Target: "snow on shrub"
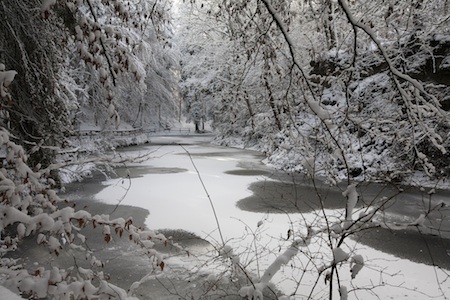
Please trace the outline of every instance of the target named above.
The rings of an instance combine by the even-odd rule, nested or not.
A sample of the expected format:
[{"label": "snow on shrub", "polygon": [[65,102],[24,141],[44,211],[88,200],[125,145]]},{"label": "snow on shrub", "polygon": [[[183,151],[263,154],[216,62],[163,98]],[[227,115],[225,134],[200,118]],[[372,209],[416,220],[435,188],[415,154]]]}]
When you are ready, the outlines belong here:
[{"label": "snow on shrub", "polygon": [[[86,237],[80,233],[80,229],[90,226],[94,229],[98,227],[102,230],[105,243],[110,242],[115,235],[121,238],[125,232],[131,241],[143,248],[155,267],[163,271],[164,266],[164,256],[153,248],[155,244],[167,245],[168,241],[164,236],[149,230],[145,231],[133,225],[133,220],[121,218],[112,219],[107,215],[94,215],[84,210],[76,210],[68,202],[61,200],[53,188],[54,181],[45,170],[33,171],[27,164],[27,156],[21,147],[10,140],[7,132],[3,127],[0,131],[0,145],[8,150],[0,172],[0,246],[0,283],[15,292],[39,298],[50,297],[57,299],[74,299],[98,297],[108,299],[113,294],[122,299],[131,299],[124,290],[108,282],[101,271],[96,271],[97,267],[101,267],[105,264],[99,260],[85,247]],[[80,268],[65,270],[54,266],[48,270],[41,267],[30,273],[12,260],[5,257],[9,252],[17,250],[20,246],[21,240],[27,237],[34,238],[40,247],[46,247],[50,253],[57,256],[67,248],[71,250],[85,252],[85,256],[90,265],[89,269]]]},{"label": "snow on shrub", "polygon": [[16,71],[12,70],[7,71],[3,70],[5,69],[5,65],[0,63],[0,98],[5,98],[9,95],[8,90],[8,88],[11,83],[14,79],[14,78],[17,73]]}]

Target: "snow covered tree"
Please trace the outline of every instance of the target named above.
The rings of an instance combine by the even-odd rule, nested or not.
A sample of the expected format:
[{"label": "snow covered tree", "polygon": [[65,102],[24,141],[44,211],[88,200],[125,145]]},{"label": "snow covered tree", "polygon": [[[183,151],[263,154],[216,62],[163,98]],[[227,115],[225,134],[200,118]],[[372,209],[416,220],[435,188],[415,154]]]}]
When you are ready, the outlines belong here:
[{"label": "snow covered tree", "polygon": [[[298,252],[299,245],[308,245],[311,237],[321,236],[333,258],[319,270],[329,284],[329,300],[337,289],[346,300],[347,288],[335,285],[339,280],[339,267],[345,262],[351,262],[352,277],[356,275],[364,263],[358,253],[351,255],[342,248],[347,238],[360,231],[376,227],[397,228],[394,224],[374,222],[374,215],[388,205],[390,199],[375,200],[356,217],[353,212],[358,199],[357,185],[358,181],[409,182],[418,171],[434,180],[447,177],[450,143],[447,132],[450,125],[447,100],[449,94],[448,75],[448,43],[449,31],[448,6],[446,1],[265,1],[225,1],[192,1],[186,4],[203,23],[191,31],[190,43],[195,45],[200,39],[201,33],[218,31],[222,34],[209,34],[204,47],[190,53],[189,60],[197,59],[214,71],[205,75],[202,70],[183,65],[186,81],[193,80],[220,83],[220,92],[215,94],[215,126],[222,134],[220,142],[225,145],[232,139],[240,139],[243,146],[255,146],[268,154],[268,162],[282,167],[288,171],[306,172],[314,182],[317,175],[324,175],[329,184],[336,185],[344,181],[343,196],[347,199],[345,211],[335,224],[322,205],[317,217],[325,222],[293,241],[292,246],[275,261],[262,276],[241,290],[241,296],[258,299],[272,276]],[[426,214],[400,228],[422,224]],[[235,255],[227,254],[231,261],[240,261]],[[224,54],[222,45],[229,49]],[[220,53],[220,59],[216,59],[215,53]]]},{"label": "snow covered tree", "polygon": [[177,64],[170,53],[170,33],[168,12],[170,7],[166,1],[143,2],[139,1],[102,1],[98,0],[80,1],[65,0],[57,1],[21,1],[9,0],[2,3],[1,12],[3,16],[1,31],[2,63],[19,74],[13,84],[19,88],[11,101],[3,103],[4,119],[3,123],[19,138],[25,141],[25,145],[40,145],[30,159],[36,163],[50,164],[54,156],[53,146],[61,147],[67,144],[66,137],[74,133],[77,123],[94,121],[101,128],[117,127],[121,117],[133,125],[140,119],[141,126],[154,126],[156,116],[149,111],[158,106],[164,106],[168,122],[174,119],[175,112],[178,107],[176,70]]},{"label": "snow covered tree", "polygon": [[[68,114],[72,104],[70,101],[61,101],[59,94],[70,96],[64,93],[64,86],[56,79],[62,76],[63,70],[59,67],[63,62],[62,58],[67,41],[62,26],[53,26],[47,22],[44,22],[39,13],[40,1],[3,1],[0,7],[0,13],[2,14],[0,35],[2,52],[0,58],[6,68],[14,70],[19,74],[15,79],[11,88],[14,92],[9,101],[2,101],[2,123],[7,126],[16,135],[18,139],[28,141],[34,145],[51,146],[60,143],[64,136],[70,132],[70,122]],[[33,154],[36,158],[35,163],[40,162],[47,165],[52,159],[39,150]]]},{"label": "snow covered tree", "polygon": [[[163,258],[153,245],[169,243],[164,236],[135,226],[132,219],[120,218],[112,219],[107,215],[94,215],[57,196],[57,172],[64,164],[77,162],[55,163],[55,153],[67,144],[69,136],[77,129],[73,124],[82,120],[80,114],[94,112],[99,122],[107,121],[105,127],[118,125],[122,113],[129,122],[137,118],[138,104],[143,104],[140,121],[149,124],[154,121],[146,115],[152,103],[164,105],[167,111],[172,111],[178,101],[171,96],[176,94],[176,63],[164,47],[169,47],[168,3],[164,1],[144,2],[140,1],[60,0],[26,1],[6,0],[0,4],[1,21],[0,38],[0,99],[1,103],[0,148],[3,156],[0,171],[0,262],[1,284],[26,297],[64,299],[111,298],[134,299],[128,292],[110,283],[101,268],[105,262],[98,260],[87,244],[83,229],[89,226],[100,232],[100,239],[107,243],[116,237],[125,237],[140,247],[156,269],[164,269]],[[84,262],[67,269],[57,265],[26,269],[11,258],[10,253],[20,247],[25,239],[32,239],[41,247],[47,248],[50,254],[57,256],[66,250]],[[146,93],[153,93],[151,97],[145,97]],[[168,114],[169,121],[175,117]]]},{"label": "snow covered tree", "polygon": [[[447,172],[443,162],[448,160],[445,130],[448,126],[448,114],[445,110],[448,87],[438,74],[445,74],[445,63],[447,44],[444,37],[448,36],[445,1],[410,2],[399,5],[386,1],[362,2],[303,1],[299,3],[280,1],[202,1],[187,5],[195,12],[195,19],[204,22],[190,29],[193,36],[185,39],[204,46],[193,52],[194,57],[202,57],[202,64],[213,66],[208,76],[185,65],[182,71],[201,78],[221,85],[220,92],[214,94],[215,126],[227,136],[233,133],[244,138],[246,143],[255,138],[273,160],[285,159],[286,169],[303,170],[305,157],[316,156],[317,170],[333,173],[332,177],[362,177],[369,178],[402,177],[418,169],[433,177]],[[441,20],[436,25],[430,20],[436,11]],[[205,32],[206,41],[200,42],[201,32]],[[284,148],[288,144],[297,145],[291,149]],[[215,55],[210,53],[220,53],[220,60]]]},{"label": "snow covered tree", "polygon": [[[230,137],[242,139],[242,145],[257,147],[269,155],[269,162],[275,162],[290,171],[304,171],[315,184],[315,175],[325,175],[329,184],[345,181],[342,195],[346,200],[340,216],[330,216],[324,207],[322,197],[315,221],[305,222],[304,231],[288,232],[289,247],[277,257],[259,277],[251,279],[237,253],[223,241],[218,253],[248,282],[240,290],[241,297],[260,298],[275,274],[300,253],[308,253],[318,279],[324,276],[330,300],[337,290],[345,300],[348,288],[341,284],[340,268],[347,264],[352,280],[364,266],[364,258],[344,244],[348,237],[370,228],[396,229],[423,225],[426,215],[401,225],[373,219],[388,204],[390,199],[378,199],[356,212],[359,180],[403,181],[407,175],[419,170],[434,178],[448,174],[448,81],[438,74],[447,74],[449,67],[448,50],[449,22],[447,1],[343,1],[318,0],[302,1],[263,0],[245,1],[216,0],[212,1],[191,1],[185,5],[192,13],[187,15],[186,29],[177,32],[181,49],[183,95],[192,118],[198,125],[206,119],[212,119],[225,144]],[[115,219],[79,210],[58,198],[54,189],[56,182],[52,172],[62,165],[52,163],[52,152],[63,145],[75,122],[93,117],[104,128],[113,128],[123,119],[137,126],[154,123],[166,127],[162,114],[174,118],[178,105],[176,56],[169,52],[168,3],[164,1],[44,0],[6,0],[1,3],[0,56],[0,95],[2,103],[2,123],[0,143],[7,156],[0,171],[0,223],[2,256],[16,249],[24,237],[32,238],[56,256],[66,248],[84,253],[89,263],[88,268],[23,270],[14,260],[0,260],[3,284],[27,296],[40,298],[52,296],[56,298],[127,297],[126,292],[110,284],[98,268],[102,264],[87,246],[81,230],[88,225],[100,228],[105,242],[109,242],[115,232],[120,237],[125,233],[144,250],[156,268],[164,269],[162,257],[153,248],[155,241],[166,243],[167,239],[153,232],[140,229],[129,219]],[[323,246],[318,257],[301,249],[308,247],[313,240]]]},{"label": "snow covered tree", "polygon": [[[104,263],[96,257],[95,251],[89,248],[89,244],[83,230],[88,226],[99,230],[106,244],[116,237],[126,236],[144,250],[154,268],[164,269],[163,256],[153,249],[156,243],[167,244],[166,237],[149,230],[144,230],[134,225],[132,218],[125,218],[110,219],[108,215],[94,215],[85,210],[76,208],[76,204],[60,199],[55,190],[55,181],[50,175],[51,170],[59,167],[58,164],[32,170],[28,165],[28,158],[23,148],[12,141],[8,132],[2,128],[0,135],[0,145],[7,150],[7,156],[0,170],[0,265],[1,285],[25,297],[59,299],[84,299],[93,297],[127,299],[136,299],[127,295],[127,291],[110,283],[102,270]],[[47,248],[50,254],[57,256],[64,252],[71,253],[75,261],[74,266],[67,269],[55,264],[49,268],[44,264],[36,266],[34,270],[26,269],[7,254],[20,248],[25,239],[33,239],[38,246]]]}]

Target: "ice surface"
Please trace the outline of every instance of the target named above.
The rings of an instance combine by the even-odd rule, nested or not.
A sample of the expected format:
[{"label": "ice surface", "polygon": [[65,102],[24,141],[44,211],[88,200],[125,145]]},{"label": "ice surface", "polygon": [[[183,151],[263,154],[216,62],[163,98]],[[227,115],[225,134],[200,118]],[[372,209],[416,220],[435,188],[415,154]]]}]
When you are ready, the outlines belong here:
[{"label": "ice surface", "polygon": [[[132,179],[131,187],[121,203],[146,208],[151,212],[145,224],[151,229],[183,229],[194,233],[214,243],[221,244],[216,222],[207,195],[208,194],[213,202],[224,238],[228,245],[233,247],[233,253],[244,253],[253,240],[242,237],[251,229],[260,233],[259,245],[264,245],[259,254],[259,268],[252,268],[260,277],[278,257],[291,246],[293,240],[286,240],[286,232],[292,225],[293,220],[298,228],[306,230],[304,221],[311,222],[317,219],[318,214],[267,214],[242,211],[236,207],[236,202],[250,195],[249,184],[258,180],[271,180],[264,176],[239,176],[227,174],[227,171],[236,170],[242,162],[258,164],[261,157],[245,151],[208,145],[197,145],[193,142],[179,137],[160,137],[154,141],[167,143],[170,138],[175,143],[181,143],[190,154],[207,189],[207,193],[203,188],[198,175],[186,152],[179,145],[159,146],[147,146],[155,158],[139,165],[139,167],[169,168],[173,167],[188,170],[184,172],[157,174],[153,173]],[[390,297],[406,299],[423,299],[424,294],[432,296],[442,295],[436,282],[440,279],[443,292],[450,292],[450,283],[442,282],[443,274],[431,266],[416,263],[381,252],[347,239],[347,245],[341,249],[353,259],[338,259],[344,263],[339,277],[343,285],[353,285],[367,289],[349,293],[349,298],[353,298],[353,293],[365,299],[386,299]],[[308,287],[313,286],[318,273],[298,273],[301,268],[293,268],[287,266],[270,280],[287,293],[293,292],[297,283],[292,280],[292,276],[303,276],[301,287],[308,291]],[[121,179],[106,181],[107,187],[95,196],[98,200],[116,205],[122,198],[129,184]],[[307,253],[314,253],[322,249],[323,263],[328,265],[333,259],[333,254],[328,247],[320,246],[320,240],[315,239],[307,249]],[[309,262],[304,253],[299,253],[293,258],[292,265],[305,265]],[[342,211],[325,210],[326,215],[334,216],[342,215]],[[327,290],[321,278],[317,289]],[[379,296],[374,296],[370,291],[375,284],[374,292]],[[134,154],[142,153],[142,146]],[[295,239],[300,235],[297,231]],[[133,150],[127,154],[133,155]],[[170,258],[166,263],[171,264]],[[359,275],[352,279],[352,275]],[[210,272],[214,271],[212,266]]]}]

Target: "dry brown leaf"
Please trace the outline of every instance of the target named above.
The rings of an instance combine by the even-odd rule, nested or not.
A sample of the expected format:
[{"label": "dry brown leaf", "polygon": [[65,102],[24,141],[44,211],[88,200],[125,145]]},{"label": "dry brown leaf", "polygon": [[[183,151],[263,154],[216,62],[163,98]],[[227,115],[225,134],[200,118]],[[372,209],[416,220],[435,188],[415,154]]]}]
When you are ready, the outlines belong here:
[{"label": "dry brown leaf", "polygon": [[110,234],[105,234],[104,239],[108,244],[111,240],[111,238]]}]

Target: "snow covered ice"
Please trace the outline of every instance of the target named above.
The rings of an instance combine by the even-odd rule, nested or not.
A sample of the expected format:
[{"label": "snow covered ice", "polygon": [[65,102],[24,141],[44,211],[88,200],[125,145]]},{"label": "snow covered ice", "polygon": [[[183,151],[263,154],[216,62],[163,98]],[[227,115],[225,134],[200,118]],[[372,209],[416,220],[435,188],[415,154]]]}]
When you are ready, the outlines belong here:
[{"label": "snow covered ice", "polygon": [[[242,233],[249,229],[260,230],[259,245],[265,245],[264,249],[280,249],[281,253],[260,253],[258,270],[253,262],[250,266],[261,279],[261,289],[266,283],[265,277],[287,294],[295,288],[296,284],[292,276],[300,276],[297,270],[289,268],[289,264],[300,265],[308,264],[305,254],[289,251],[291,241],[286,241],[286,232],[293,220],[301,228],[303,221],[312,222],[317,218],[316,213],[301,214],[274,214],[254,213],[240,210],[235,205],[237,201],[250,195],[249,184],[258,180],[272,180],[264,176],[241,176],[231,175],[227,172],[241,167],[243,162],[261,168],[267,168],[260,164],[261,156],[253,152],[207,145],[186,145],[185,147],[192,157],[215,207],[227,247],[231,247],[227,253],[244,253],[246,248],[253,241],[249,237],[242,239]],[[149,167],[157,169],[176,168],[185,172],[149,173],[132,179],[132,186],[122,203],[145,208],[151,212],[145,224],[151,229],[183,229],[220,244],[220,237],[217,230],[217,226],[205,193],[190,160],[183,149],[176,145],[141,147],[129,152],[130,155],[153,149],[155,158],[139,165],[131,165],[129,169]],[[398,258],[370,248],[348,239],[344,248],[334,248],[333,253],[323,254],[323,264],[328,264],[335,259],[335,263],[343,263],[348,264],[341,273],[341,280],[349,286],[367,288],[376,285],[376,296],[361,289],[357,294],[365,299],[376,299],[395,295],[403,297],[407,295],[408,299],[422,299],[423,295],[414,291],[418,290],[429,295],[437,295],[437,280],[442,277],[440,271],[436,273],[433,267]],[[112,179],[105,183],[107,187],[96,196],[98,200],[117,205],[125,187],[120,184],[121,179]],[[307,290],[316,281],[317,271],[303,274],[301,286]],[[358,195],[354,186],[348,186],[346,193],[353,208]],[[308,254],[320,250],[319,240],[313,238],[310,245],[305,248]],[[336,211],[326,210],[328,216],[341,216],[344,209]],[[257,290],[244,288],[241,293],[246,295],[257,294]],[[450,284],[442,281],[441,286],[444,290],[450,290]],[[171,138],[161,137],[154,140],[157,144],[159,139],[165,143]],[[306,235],[306,230],[296,234]],[[183,142],[175,139],[174,143]],[[283,272],[276,272],[281,268]]]}]

